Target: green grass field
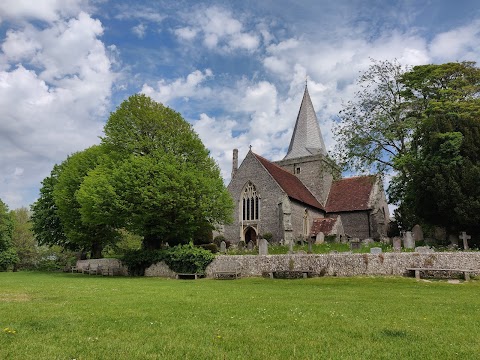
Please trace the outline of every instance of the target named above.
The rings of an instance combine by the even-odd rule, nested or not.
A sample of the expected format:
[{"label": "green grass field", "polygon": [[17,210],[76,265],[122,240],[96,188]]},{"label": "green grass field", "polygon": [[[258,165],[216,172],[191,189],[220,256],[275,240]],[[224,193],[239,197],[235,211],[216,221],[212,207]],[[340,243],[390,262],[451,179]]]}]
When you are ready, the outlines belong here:
[{"label": "green grass field", "polygon": [[411,278],[319,278],[295,280],[277,280],[258,278],[223,281],[207,279],[197,280],[174,280],[155,278],[120,278],[67,274],[17,272],[0,274],[0,359],[478,359],[480,355],[480,281],[452,285],[444,281],[418,282]]}]

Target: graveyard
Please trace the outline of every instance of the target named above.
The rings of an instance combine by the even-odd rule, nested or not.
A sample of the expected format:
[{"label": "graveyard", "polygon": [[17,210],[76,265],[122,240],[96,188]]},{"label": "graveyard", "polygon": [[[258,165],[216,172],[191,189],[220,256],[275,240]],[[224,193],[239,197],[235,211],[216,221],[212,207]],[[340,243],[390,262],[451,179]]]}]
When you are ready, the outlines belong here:
[{"label": "graveyard", "polygon": [[138,277],[105,277],[66,273],[0,272],[1,325],[0,347],[3,358],[20,359],[94,359],[106,358],[125,359],[315,359],[325,358],[346,359],[359,358],[382,359],[391,358],[414,359],[470,359],[480,351],[477,332],[480,322],[477,314],[480,309],[479,282],[416,281],[412,278],[392,277],[327,277],[292,280],[285,280],[256,277],[227,281],[207,279],[190,280]]}]

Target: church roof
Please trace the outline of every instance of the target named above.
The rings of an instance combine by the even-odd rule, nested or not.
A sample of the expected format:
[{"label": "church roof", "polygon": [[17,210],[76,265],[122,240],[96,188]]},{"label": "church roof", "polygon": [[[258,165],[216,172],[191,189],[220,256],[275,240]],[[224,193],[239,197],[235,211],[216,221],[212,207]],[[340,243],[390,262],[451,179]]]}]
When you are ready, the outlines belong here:
[{"label": "church roof", "polygon": [[324,210],[324,208],[299,179],[294,175],[275,164],[260,156],[261,155],[253,154],[270,174],[273,178],[289,197],[296,200],[316,208]]},{"label": "church roof", "polygon": [[366,210],[371,209],[369,202],[371,192],[376,181],[376,175],[369,175],[367,176],[362,176],[342,179],[333,182],[326,205],[327,212],[340,212],[349,211]]},{"label": "church roof", "polygon": [[305,91],[295,125],[289,148],[284,160],[319,154],[327,154],[326,150],[316,115],[308,90],[307,86],[305,86]]},{"label": "church roof", "polygon": [[332,230],[338,219],[337,215],[327,218],[315,218],[313,221],[311,229],[310,234],[311,237],[315,236],[319,233],[321,232],[325,235],[329,235]]}]

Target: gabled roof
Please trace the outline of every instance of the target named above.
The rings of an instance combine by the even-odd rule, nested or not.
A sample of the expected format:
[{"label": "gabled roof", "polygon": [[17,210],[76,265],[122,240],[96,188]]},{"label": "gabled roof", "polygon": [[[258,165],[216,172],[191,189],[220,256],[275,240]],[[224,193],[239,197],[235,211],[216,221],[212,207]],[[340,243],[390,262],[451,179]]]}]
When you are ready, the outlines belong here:
[{"label": "gabled roof", "polygon": [[376,175],[369,175],[367,176],[362,176],[342,179],[333,182],[326,205],[327,212],[341,212],[350,211],[367,210],[371,208],[369,201],[371,192],[376,181]]},{"label": "gabled roof", "polygon": [[259,155],[252,153],[257,159],[270,174],[273,178],[289,197],[306,204],[319,209],[324,210],[324,208],[313,195],[298,178],[294,175],[267,160]]},{"label": "gabled roof", "polygon": [[310,236],[313,237],[317,235],[317,234],[321,232],[325,235],[329,235],[331,232],[338,219],[338,216],[331,216],[333,217],[325,218],[318,218],[314,219],[312,225],[310,233]]},{"label": "gabled roof", "polygon": [[326,150],[316,115],[308,90],[307,86],[305,86],[304,94],[295,125],[289,148],[284,160],[289,159],[313,155],[322,154],[326,155]]}]

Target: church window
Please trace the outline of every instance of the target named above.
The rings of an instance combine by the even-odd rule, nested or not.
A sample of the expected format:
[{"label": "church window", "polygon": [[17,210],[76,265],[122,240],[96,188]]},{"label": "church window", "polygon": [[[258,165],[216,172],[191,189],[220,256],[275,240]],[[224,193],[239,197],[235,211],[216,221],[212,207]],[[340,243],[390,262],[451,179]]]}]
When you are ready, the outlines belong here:
[{"label": "church window", "polygon": [[297,167],[295,172],[296,174],[300,174],[300,170],[301,171],[300,167]]},{"label": "church window", "polygon": [[260,200],[255,187],[250,181],[245,188],[242,195],[242,212],[244,221],[251,220],[259,220]]}]

